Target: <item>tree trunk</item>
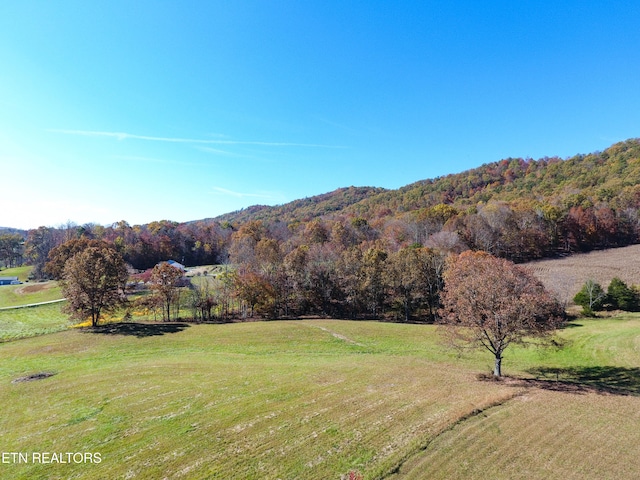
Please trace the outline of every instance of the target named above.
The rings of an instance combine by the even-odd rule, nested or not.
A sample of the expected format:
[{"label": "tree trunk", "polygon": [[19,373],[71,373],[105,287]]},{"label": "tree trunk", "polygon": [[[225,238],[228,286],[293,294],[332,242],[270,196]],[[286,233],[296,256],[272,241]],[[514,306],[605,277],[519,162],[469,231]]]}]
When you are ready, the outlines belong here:
[{"label": "tree trunk", "polygon": [[501,363],[502,359],[500,355],[496,355],[495,360],[495,365],[493,375],[496,377],[501,377]]},{"label": "tree trunk", "polygon": [[410,316],[409,313],[409,300],[405,297],[404,305],[405,307],[405,322],[408,323],[409,321]]}]

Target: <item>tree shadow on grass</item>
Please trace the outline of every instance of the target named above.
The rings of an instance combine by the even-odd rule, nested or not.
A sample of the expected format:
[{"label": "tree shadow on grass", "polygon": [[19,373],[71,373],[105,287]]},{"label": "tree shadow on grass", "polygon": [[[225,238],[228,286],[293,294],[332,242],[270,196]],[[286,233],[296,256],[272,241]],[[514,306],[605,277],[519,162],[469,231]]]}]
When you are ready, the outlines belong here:
[{"label": "tree shadow on grass", "polygon": [[560,326],[559,329],[567,329],[574,328],[583,327],[583,324],[579,323],[578,323],[575,321],[567,321]]},{"label": "tree shadow on grass", "polygon": [[174,333],[178,333],[186,329],[190,325],[183,323],[141,323],[124,322],[120,323],[112,323],[89,328],[84,331],[91,333],[111,335],[115,335],[134,336],[140,338],[154,336],[159,336]]},{"label": "tree shadow on grass", "polygon": [[527,371],[537,378],[531,379],[520,379],[524,384],[548,390],[580,394],[593,392],[603,394],[630,396],[640,396],[640,368],[630,368],[610,366],[595,366],[597,367],[538,368]]}]

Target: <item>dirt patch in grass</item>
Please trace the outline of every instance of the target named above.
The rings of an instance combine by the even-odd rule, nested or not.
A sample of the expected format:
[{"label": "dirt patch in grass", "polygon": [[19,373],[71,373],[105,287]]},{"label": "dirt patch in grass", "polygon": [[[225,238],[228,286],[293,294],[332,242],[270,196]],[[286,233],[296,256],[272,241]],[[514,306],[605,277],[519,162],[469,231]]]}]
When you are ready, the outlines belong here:
[{"label": "dirt patch in grass", "polygon": [[16,290],[16,294],[34,293],[42,291],[48,288],[49,286],[48,284],[42,283],[40,284],[36,284],[24,286],[17,289]]},{"label": "dirt patch in grass", "polygon": [[55,375],[55,372],[40,372],[32,374],[26,376],[20,377],[13,380],[12,383],[19,383],[40,380],[51,377],[51,376]]}]

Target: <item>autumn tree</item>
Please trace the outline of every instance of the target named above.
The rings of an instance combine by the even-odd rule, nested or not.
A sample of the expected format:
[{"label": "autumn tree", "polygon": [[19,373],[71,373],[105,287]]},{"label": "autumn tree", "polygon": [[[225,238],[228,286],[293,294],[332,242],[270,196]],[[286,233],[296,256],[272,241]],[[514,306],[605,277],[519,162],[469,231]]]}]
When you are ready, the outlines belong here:
[{"label": "autumn tree", "polygon": [[456,257],[451,257],[444,273],[445,285],[442,295],[442,321],[447,338],[456,346],[472,346],[484,348],[492,353],[495,359],[494,375],[498,377],[502,375],[501,365],[505,349],[512,344],[527,344],[542,338],[560,324],[562,313],[559,303],[545,289],[541,282],[528,271],[507,260],[494,257],[485,252],[475,252],[467,251]]},{"label": "autumn tree", "polygon": [[19,265],[22,259],[23,239],[21,235],[9,233],[0,235],[0,262],[3,262],[5,266],[10,268]]},{"label": "autumn tree", "polygon": [[292,312],[295,314],[302,312],[307,308],[307,290],[308,282],[307,267],[309,256],[309,248],[306,244],[297,247],[287,254],[284,259],[284,266],[286,273],[287,301],[291,303]]},{"label": "autumn tree", "polygon": [[65,264],[62,283],[63,293],[67,299],[66,311],[74,318],[82,320],[90,316],[93,327],[97,325],[103,312],[111,311],[126,302],[125,291],[128,274],[125,262],[122,257],[114,248],[105,246],[100,247],[90,246],[70,258]]},{"label": "autumn tree", "polygon": [[166,322],[171,320],[171,307],[179,301],[178,290],[183,278],[183,272],[178,268],[173,266],[166,261],[155,266],[152,271],[151,278],[151,288],[162,301],[163,305],[163,318]]},{"label": "autumn tree", "polygon": [[34,267],[32,271],[31,276],[36,279],[41,279],[47,277],[44,268],[48,259],[48,255],[50,250],[59,244],[57,230],[47,227],[42,226],[27,232],[27,236],[24,247],[25,249],[25,255],[30,262]]},{"label": "autumn tree", "polygon": [[51,249],[48,254],[48,259],[44,267],[44,272],[53,279],[61,279],[64,274],[65,265],[69,259],[89,247],[105,248],[109,246],[107,242],[100,240],[90,239],[85,236],[71,239]]},{"label": "autumn tree", "polygon": [[265,316],[273,316],[275,310],[274,299],[276,296],[273,285],[263,276],[250,271],[240,273],[235,276],[234,290],[236,296],[243,304],[243,316],[253,317],[254,313],[256,312]]},{"label": "autumn tree", "polygon": [[380,248],[372,247],[365,251],[362,260],[362,272],[363,274],[361,287],[364,295],[367,308],[373,317],[378,317],[383,308],[385,297],[385,290],[384,273],[386,266],[386,261],[388,256],[387,252]]},{"label": "autumn tree", "polygon": [[409,247],[400,250],[390,256],[385,270],[387,283],[393,302],[403,311],[404,321],[409,321],[412,316],[421,309],[425,311],[427,319],[434,321],[439,305],[439,295],[442,288],[442,273],[445,261],[445,255],[428,248]]},{"label": "autumn tree", "polygon": [[304,285],[304,294],[309,303],[309,308],[315,313],[320,313],[324,315],[337,315],[340,310],[340,305],[343,296],[339,286],[339,276],[337,268],[338,258],[338,253],[327,244],[315,244],[310,246],[306,260]]},{"label": "autumn tree", "polygon": [[217,306],[218,302],[215,296],[211,283],[206,276],[203,280],[195,284],[193,282],[190,287],[190,305],[192,309],[194,319],[198,321],[211,321],[213,317],[212,312],[213,308]]}]

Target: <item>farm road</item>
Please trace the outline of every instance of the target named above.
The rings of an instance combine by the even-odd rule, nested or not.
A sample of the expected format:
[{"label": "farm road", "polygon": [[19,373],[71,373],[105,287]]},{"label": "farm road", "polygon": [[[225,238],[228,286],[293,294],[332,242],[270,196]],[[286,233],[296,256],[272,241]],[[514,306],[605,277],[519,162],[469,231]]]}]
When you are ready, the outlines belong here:
[{"label": "farm road", "polygon": [[309,326],[315,328],[317,328],[330,334],[334,337],[338,339],[355,345],[364,347],[366,345],[364,345],[349,338],[339,333],[333,331],[329,329],[318,325],[310,324],[305,324],[305,326]]}]

